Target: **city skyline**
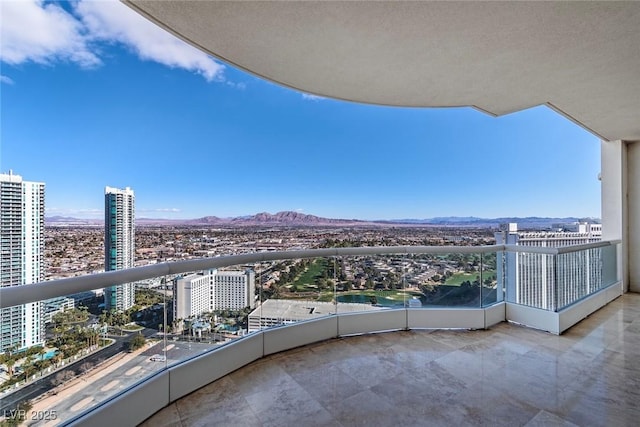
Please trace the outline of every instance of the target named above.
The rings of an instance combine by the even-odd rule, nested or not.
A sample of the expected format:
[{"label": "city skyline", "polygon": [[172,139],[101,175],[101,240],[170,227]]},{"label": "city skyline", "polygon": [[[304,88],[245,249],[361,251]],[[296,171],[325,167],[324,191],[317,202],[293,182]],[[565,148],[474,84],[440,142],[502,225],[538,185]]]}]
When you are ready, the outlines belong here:
[{"label": "city skyline", "polygon": [[[372,106],[322,98],[269,83],[212,58],[166,34],[118,2],[80,2],[76,4],[29,2],[3,4],[0,86],[2,91],[1,172],[12,170],[28,179],[47,182],[47,216],[102,217],[102,190],[105,185],[136,188],[139,217],[188,219],[206,216],[232,217],[264,212],[295,211],[327,218],[356,218],[366,220],[452,216],[499,217],[515,216],[600,217],[600,147],[598,138],[544,106],[496,118],[470,108],[430,109]],[[37,18],[43,35],[39,38],[21,33]]]}]

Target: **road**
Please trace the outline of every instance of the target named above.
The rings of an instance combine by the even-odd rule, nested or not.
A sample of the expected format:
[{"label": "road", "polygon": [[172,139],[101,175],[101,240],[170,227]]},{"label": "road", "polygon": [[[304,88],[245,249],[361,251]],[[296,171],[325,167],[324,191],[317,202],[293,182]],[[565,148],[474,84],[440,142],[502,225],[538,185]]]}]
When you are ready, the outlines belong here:
[{"label": "road", "polygon": [[154,345],[150,345],[132,353],[127,353],[114,362],[81,376],[77,379],[68,383],[55,395],[51,395],[37,402],[31,410],[37,412],[47,412],[56,416],[55,422],[39,421],[27,423],[31,427],[45,427],[67,421],[87,410],[98,405],[146,378],[163,369],[167,366],[202,353],[212,348],[212,344],[181,342],[170,342],[167,346],[167,363],[152,361],[153,354],[163,354],[163,342],[158,342]]},{"label": "road", "polygon": [[[35,398],[55,387],[53,381],[57,373],[66,371],[71,372],[76,376],[82,373],[81,366],[89,362],[93,367],[118,354],[126,351],[126,345],[130,338],[135,333],[131,333],[121,336],[109,336],[109,338],[115,339],[115,343],[92,354],[84,358],[79,359],[63,368],[45,377],[38,379],[18,390],[8,395],[2,397],[0,404],[0,415],[16,408],[17,404],[25,400],[30,400]],[[141,332],[146,338],[157,333],[156,330],[145,328]]]}]

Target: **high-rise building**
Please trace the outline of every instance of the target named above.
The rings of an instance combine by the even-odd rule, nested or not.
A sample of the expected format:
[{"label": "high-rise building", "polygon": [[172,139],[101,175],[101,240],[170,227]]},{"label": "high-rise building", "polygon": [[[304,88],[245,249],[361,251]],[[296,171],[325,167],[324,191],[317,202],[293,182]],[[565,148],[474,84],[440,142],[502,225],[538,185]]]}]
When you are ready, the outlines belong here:
[{"label": "high-rise building", "polygon": [[173,303],[174,313],[174,319],[186,319],[190,317],[196,317],[203,313],[215,310],[239,310],[248,307],[253,308],[255,304],[255,272],[250,269],[243,271],[219,271],[215,269],[178,278],[174,282],[174,299]]},{"label": "high-rise building", "polygon": [[[44,247],[44,211],[45,183],[23,181],[22,176],[10,174],[0,174],[0,274],[2,287],[27,285],[45,280],[42,260]],[[0,312],[0,351],[10,348],[18,349],[44,343],[44,325],[42,317],[42,302],[35,302],[3,309]]]},{"label": "high-rise building", "polygon": [[[504,254],[504,261],[508,264],[506,270],[510,276],[506,278],[507,292],[515,303],[548,310],[555,310],[573,302],[580,296],[591,292],[602,283],[601,248],[594,248],[574,253],[558,255],[526,252],[508,252]],[[559,247],[597,242],[601,240],[602,229],[600,224],[579,223],[554,226],[554,231],[519,231],[516,223],[509,223],[501,226],[502,231],[495,233],[496,244],[508,244],[535,247]],[[500,268],[498,274],[498,284],[502,281]]]},{"label": "high-rise building", "polygon": [[[135,214],[134,203],[135,199],[133,190],[128,187],[124,189],[113,188],[106,186],[105,191],[105,271],[119,270],[133,267],[135,252]],[[133,306],[135,302],[135,284],[130,283],[109,287],[104,289],[105,309],[110,310],[124,311]]]}]

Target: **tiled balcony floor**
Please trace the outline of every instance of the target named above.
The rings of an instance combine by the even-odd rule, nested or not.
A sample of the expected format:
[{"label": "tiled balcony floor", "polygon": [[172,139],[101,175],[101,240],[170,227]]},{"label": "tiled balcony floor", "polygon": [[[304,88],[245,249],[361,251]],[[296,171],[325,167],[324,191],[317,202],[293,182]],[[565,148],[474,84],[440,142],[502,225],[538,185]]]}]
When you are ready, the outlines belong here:
[{"label": "tiled balcony floor", "polygon": [[397,426],[462,426],[466,425],[507,426],[635,426],[640,424],[640,294],[625,294],[560,336],[503,323],[488,330],[468,331],[402,331],[336,339],[273,355],[253,363],[175,402],[146,421],[143,426]]}]

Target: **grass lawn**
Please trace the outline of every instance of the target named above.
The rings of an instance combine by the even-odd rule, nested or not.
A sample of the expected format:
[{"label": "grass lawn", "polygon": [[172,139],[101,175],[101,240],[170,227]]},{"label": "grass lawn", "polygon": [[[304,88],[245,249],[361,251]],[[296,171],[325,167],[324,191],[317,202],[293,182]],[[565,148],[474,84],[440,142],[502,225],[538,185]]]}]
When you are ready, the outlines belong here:
[{"label": "grass lawn", "polygon": [[324,271],[326,271],[327,265],[327,260],[323,258],[315,260],[308,266],[306,270],[299,275],[290,286],[295,286],[300,291],[317,291],[317,285],[315,285],[316,280],[324,277]]},{"label": "grass lawn", "polygon": [[349,295],[362,295],[370,297],[382,297],[386,298],[390,300],[399,301],[404,301],[405,297],[420,296],[421,293],[412,291],[406,292],[399,290],[384,290],[380,291],[372,290],[358,290],[354,291],[340,292],[339,291],[338,296]]},{"label": "grass lawn", "polygon": [[139,331],[145,328],[134,323],[130,323],[122,327],[123,331],[128,332]]},{"label": "grass lawn", "polygon": [[[414,296],[419,297],[421,293],[413,291],[404,292],[399,290],[386,290],[382,291],[370,290],[351,290],[353,291],[340,292],[336,293],[338,297],[352,295],[362,295],[368,297],[380,297],[395,301],[402,302],[406,299],[409,299]],[[329,302],[333,301],[334,295],[332,290],[326,290],[318,293],[317,298],[313,298],[314,300],[324,302]],[[295,299],[309,300],[309,294],[302,293],[296,298],[296,293],[286,295],[286,299]]]},{"label": "grass lawn", "polygon": [[[464,281],[468,281],[473,283],[480,274],[479,272],[467,273],[462,272],[458,272],[453,274],[450,278],[448,278],[444,284],[454,286],[460,286]],[[496,273],[494,270],[484,270],[482,277],[484,281],[488,277],[494,277]]]},{"label": "grass lawn", "polygon": [[317,301],[322,302],[332,302],[333,300],[333,292],[331,291],[325,291],[321,293],[318,298]]}]

